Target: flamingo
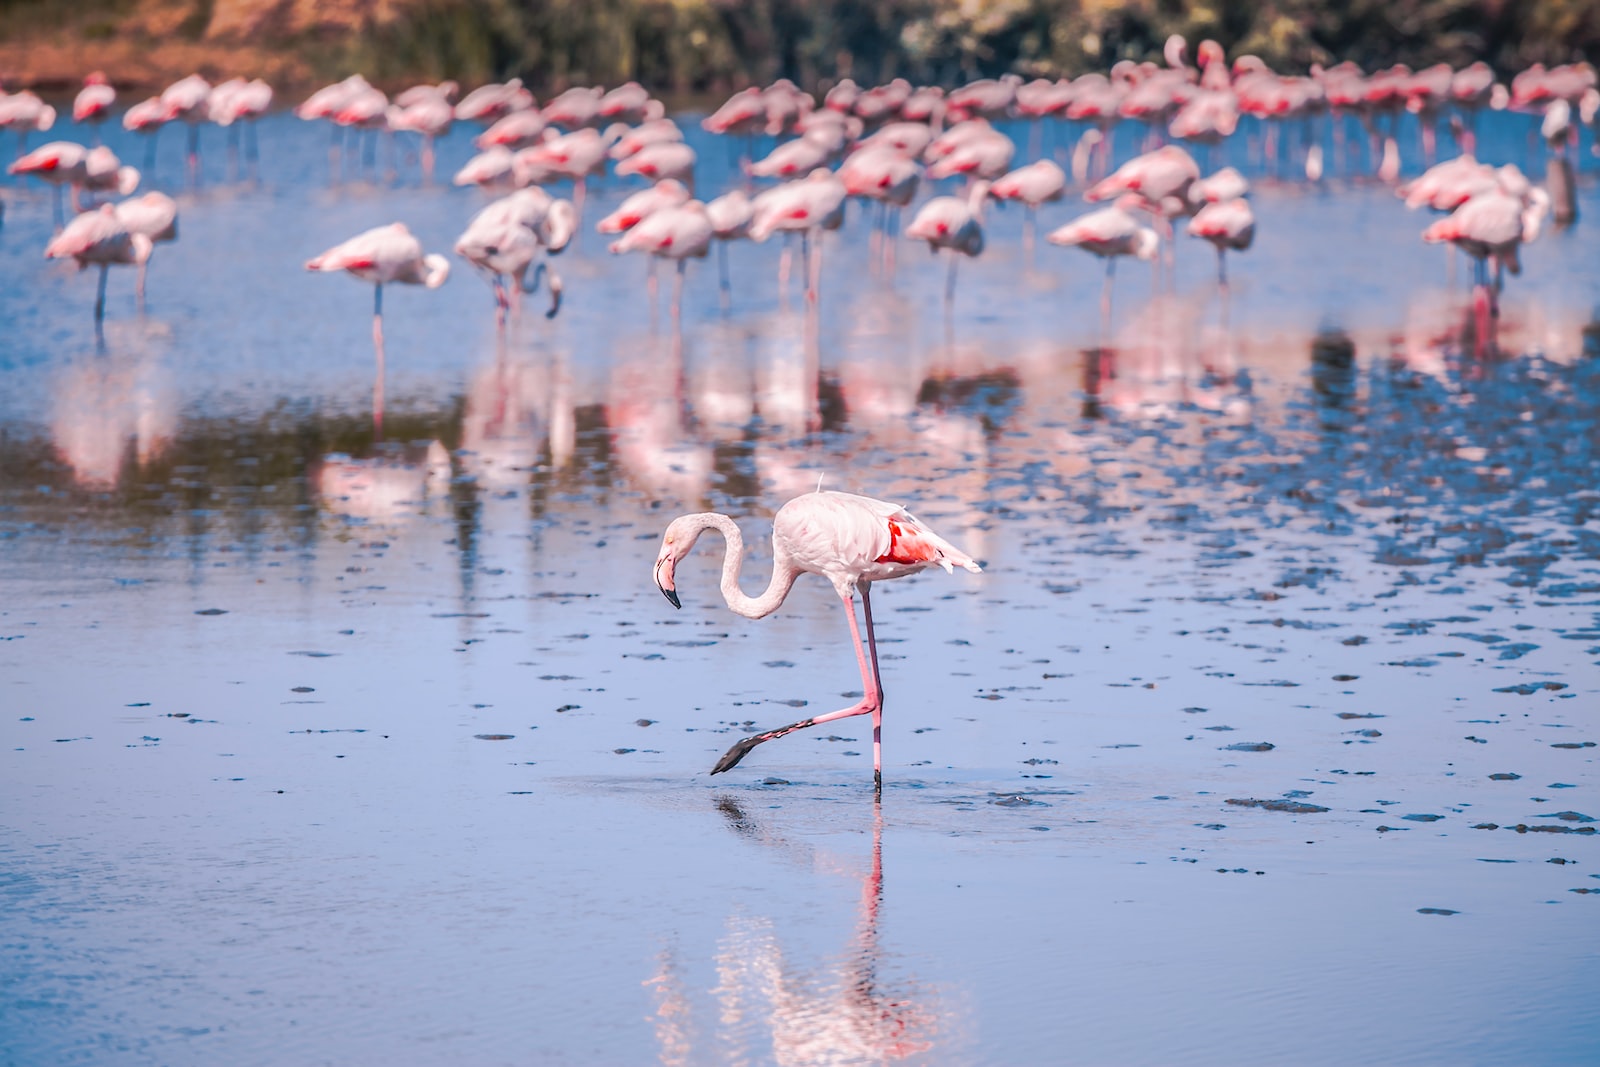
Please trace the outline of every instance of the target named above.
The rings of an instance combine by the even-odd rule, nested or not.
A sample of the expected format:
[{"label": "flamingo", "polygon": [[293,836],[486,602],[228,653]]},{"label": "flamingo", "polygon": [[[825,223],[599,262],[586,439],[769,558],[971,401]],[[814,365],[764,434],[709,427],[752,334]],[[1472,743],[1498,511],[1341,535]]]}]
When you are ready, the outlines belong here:
[{"label": "flamingo", "polygon": [[914,94],[911,84],[902,78],[897,78],[886,84],[865,90],[857,96],[853,109],[856,115],[868,124],[890,121],[901,114],[903,108]]},{"label": "flamingo", "polygon": [[640,123],[661,119],[665,112],[664,105],[652,98],[647,90],[637,82],[630,81],[607,92],[600,98],[597,111],[597,117],[613,121]]},{"label": "flamingo", "polygon": [[82,173],[74,182],[75,189],[90,193],[99,192],[108,192],[123,196],[131,195],[138,186],[141,172],[130,166],[124,166],[110,148],[100,145],[91,149],[85,154]]},{"label": "flamingo", "polygon": [[1451,99],[1464,116],[1463,128],[1458,139],[1462,152],[1469,156],[1475,155],[1477,117],[1482,108],[1490,103],[1496,83],[1494,73],[1487,63],[1479,61],[1455,72],[1451,78],[1450,93]]},{"label": "flamingo", "polygon": [[547,123],[541,112],[533,108],[526,108],[510,112],[498,119],[474,139],[475,146],[482,150],[487,150],[495,146],[502,146],[513,150],[530,147],[539,143],[542,139]]},{"label": "flamingo", "polygon": [[[498,321],[503,324],[509,303],[508,292],[519,294],[533,291],[527,284],[528,271],[541,248],[551,255],[561,252],[568,245],[576,228],[576,214],[570,201],[554,199],[539,188],[522,189],[486,206],[470,222],[454,246],[455,252],[489,275],[495,293]],[[545,317],[552,318],[559,312],[563,287],[559,277],[550,271],[552,304]],[[507,285],[507,278],[514,282],[514,289]]]},{"label": "flamingo", "polygon": [[675,179],[665,179],[648,188],[632,194],[614,211],[599,222],[596,227],[597,231],[604,234],[618,234],[631,229],[650,214],[667,207],[681,206],[691,199],[690,191],[683,183]]},{"label": "flamingo", "polygon": [[487,126],[514,111],[531,109],[535,102],[531,92],[524,88],[520,79],[512,79],[505,83],[494,83],[482,86],[468,93],[455,107],[455,116],[457,120],[477,122]]},{"label": "flamingo", "polygon": [[[115,217],[129,233],[146,236],[153,244],[176,241],[178,234],[176,204],[171,197],[158,191],[151,191],[138,198],[123,201],[114,205]],[[147,253],[138,263],[136,291],[138,301],[142,309],[144,302],[147,264],[150,257]]]},{"label": "flamingo", "polygon": [[846,114],[851,114],[862,91],[856,82],[849,78],[844,78],[829,89],[824,98],[823,104],[824,108]]},{"label": "flamingo", "polygon": [[113,205],[105,204],[97,211],[86,212],[77,216],[48,243],[44,251],[44,258],[74,258],[81,269],[93,264],[101,268],[94,314],[97,330],[104,317],[106,282],[109,266],[116,264],[142,264],[148,259],[152,245],[150,237],[130,232],[118,218]]},{"label": "flamingo", "polygon": [[457,186],[476,185],[484,189],[504,188],[514,184],[514,153],[503,145],[493,145],[470,159],[452,176],[452,183]]},{"label": "flamingo", "polygon": [[547,168],[559,175],[574,180],[573,203],[581,219],[586,194],[586,182],[589,174],[603,174],[608,150],[616,138],[615,132],[602,133],[590,128],[583,128],[564,135],[550,136],[537,145],[526,150],[530,164]]},{"label": "flamingo", "polygon": [[91,126],[97,144],[100,136],[100,127],[109,117],[116,98],[116,92],[103,72],[95,71],[85,76],[83,87],[75,98],[73,108],[74,122]]},{"label": "flamingo", "polygon": [[420,284],[434,290],[444,283],[450,273],[450,265],[443,255],[423,253],[421,243],[402,222],[397,222],[362,232],[306,262],[306,270],[321,272],[346,271],[355,277],[374,284],[374,307],[373,336],[377,366],[374,388],[374,428],[381,436],[385,355],[382,321],[382,286],[391,283]]},{"label": "flamingo", "polygon": [[1046,239],[1049,243],[1064,246],[1077,246],[1106,260],[1106,270],[1101,303],[1102,333],[1109,333],[1112,291],[1116,258],[1122,256],[1131,256],[1148,261],[1154,259],[1161,240],[1154,230],[1141,225],[1128,209],[1137,206],[1138,201],[1131,197],[1110,206],[1084,215],[1050,233]]},{"label": "flamingo", "polygon": [[[766,191],[755,199],[749,233],[751,240],[763,242],[775,231],[801,232],[807,268],[807,298],[814,303],[818,298],[821,269],[821,235],[824,230],[837,230],[842,223],[847,192],[845,185],[833,172],[820,168],[811,172],[806,178],[794,180]],[[787,281],[788,254],[786,249],[780,268],[780,287]]]},{"label": "flamingo", "polygon": [[694,149],[681,141],[664,141],[644,146],[638,151],[617,163],[614,172],[619,176],[638,175],[652,180],[673,179],[692,185],[697,154]]},{"label": "flamingo", "polygon": [[725,302],[731,291],[727,266],[727,243],[732,240],[749,237],[750,226],[754,215],[754,207],[749,197],[741,189],[735,189],[707,203],[706,210],[713,229],[713,235],[717,240],[720,288]]},{"label": "flamingo", "polygon": [[[349,98],[371,87],[361,74],[353,74],[339,82],[324,87],[316,91],[293,110],[295,116],[305,121],[324,119],[332,121],[336,113]],[[339,170],[338,159],[342,130],[335,122],[330,129],[329,165],[331,173],[336,176]]]},{"label": "flamingo", "polygon": [[1217,202],[1208,203],[1197,212],[1187,225],[1189,235],[1210,241],[1217,250],[1219,288],[1226,291],[1228,287],[1225,266],[1225,250],[1245,251],[1253,244],[1255,220],[1248,201],[1241,197]]},{"label": "flamingo", "polygon": [[[390,130],[415,133],[421,138],[420,165],[424,184],[431,184],[434,176],[435,158],[434,142],[448,133],[454,121],[454,108],[444,95],[427,86],[414,88],[401,95],[409,97],[410,103],[401,104],[398,96],[386,111],[386,125]],[[419,93],[418,89],[429,90]]]},{"label": "flamingo", "polygon": [[881,226],[873,233],[873,239],[881,243],[886,269],[893,269],[893,247],[889,222],[889,207],[895,208],[895,231],[905,208],[915,196],[923,168],[891,140],[859,149],[846,159],[837,173],[848,194],[878,201],[883,207]]},{"label": "flamingo", "polygon": [[199,173],[199,124],[209,118],[207,105],[212,86],[199,74],[191,74],[168,86],[159,97],[167,111],[169,119],[181,119],[189,125],[187,168],[191,182],[197,181]]},{"label": "flamingo", "polygon": [[[1511,164],[1499,169],[1496,185],[1491,189],[1473,196],[1447,217],[1432,224],[1422,233],[1423,241],[1430,243],[1451,242],[1477,262],[1478,283],[1475,289],[1475,301],[1484,320],[1480,320],[1480,340],[1490,333],[1487,320],[1498,316],[1498,295],[1502,282],[1502,269],[1509,269],[1513,275],[1520,273],[1519,246],[1537,238],[1551,202],[1544,190],[1532,187],[1520,170]],[[1490,285],[1486,267],[1491,260],[1496,275]]]},{"label": "flamingo", "polygon": [[661,118],[648,121],[634,128],[618,130],[617,137],[608,154],[612,160],[621,161],[651,145],[684,141],[683,132],[672,119]]},{"label": "flamingo", "polygon": [[610,245],[613,255],[642,250],[656,257],[675,261],[677,274],[673,302],[673,319],[680,321],[686,259],[702,258],[707,254],[714,231],[704,204],[692,200],[683,204],[664,208],[647,216]]},{"label": "flamingo", "polygon": [[0,129],[11,128],[17,132],[19,155],[24,151],[28,132],[34,130],[47,131],[53,126],[56,116],[55,109],[41,100],[37,95],[29,91],[7,95],[0,91]]},{"label": "flamingo", "polygon": [[601,118],[601,102],[604,92],[598,87],[574,86],[548,101],[540,112],[547,123],[572,131],[590,126]]},{"label": "flamingo", "polygon": [[[653,569],[656,585],[674,607],[682,607],[675,585],[675,570],[705,530],[717,530],[725,540],[721,592],[731,611],[755,620],[777,611],[800,574],[809,573],[828,578],[844,605],[862,682],[863,698],[848,707],[746,737],[733,745],[712,769],[713,775],[731,770],[757,745],[807,727],[858,715],[872,715],[875,790],[882,792],[881,725],[884,700],[870,602],[870,583],[906,576],[935,565],[952,574],[955,566],[979,574],[981,565],[937,535],[900,505],[849,493],[821,490],[794,498],[778,510],[773,521],[773,572],[766,591],[754,598],[743,593],[738,581],[744,553],[744,539],[734,519],[719,513],[681,515],[668,525]],[[863,648],[853,600],[860,591],[868,645]]]},{"label": "flamingo", "polygon": [[767,156],[746,166],[746,173],[755,178],[791,178],[831,164],[842,148],[830,134],[809,132],[799,138],[776,146]]},{"label": "flamingo", "polygon": [[931,252],[937,254],[941,248],[949,252],[949,265],[944,303],[948,312],[953,302],[959,254],[975,258],[984,249],[984,236],[981,223],[982,206],[990,187],[989,182],[980,179],[972,185],[966,200],[950,196],[934,197],[921,207],[906,231],[906,238],[927,241]]},{"label": "flamingo", "polygon": [[935,131],[926,124],[917,122],[893,122],[882,126],[871,135],[860,141],[856,147],[857,152],[880,147],[891,147],[913,158],[922,157],[935,137]]},{"label": "flamingo", "polygon": [[969,180],[980,179],[994,181],[1007,173],[1015,154],[1015,144],[1005,135],[991,128],[978,131],[972,136],[959,143],[931,164],[928,172],[931,179],[939,180],[957,175],[965,175]]},{"label": "flamingo", "polygon": [[64,213],[61,201],[61,187],[70,185],[73,209],[77,212],[79,205],[78,187],[86,173],[87,149],[73,142],[58,141],[48,143],[22,156],[8,166],[8,173],[14,175],[32,175],[54,186],[54,218],[57,229],[64,224]]},{"label": "flamingo", "polygon": [[229,150],[231,156],[237,154],[239,137],[236,124],[248,123],[247,159],[253,164],[259,160],[259,147],[256,132],[256,121],[270,109],[274,94],[270,85],[259,78],[248,82],[241,78],[233,78],[214,87],[208,102],[209,116],[212,122],[229,129]]},{"label": "flamingo", "polygon": [[1067,178],[1062,168],[1051,160],[1043,159],[1014,170],[997,179],[991,186],[990,195],[998,201],[1018,200],[1024,204],[1026,213],[1024,237],[1025,247],[1031,251],[1034,243],[1035,212],[1042,203],[1060,200],[1064,195]]}]

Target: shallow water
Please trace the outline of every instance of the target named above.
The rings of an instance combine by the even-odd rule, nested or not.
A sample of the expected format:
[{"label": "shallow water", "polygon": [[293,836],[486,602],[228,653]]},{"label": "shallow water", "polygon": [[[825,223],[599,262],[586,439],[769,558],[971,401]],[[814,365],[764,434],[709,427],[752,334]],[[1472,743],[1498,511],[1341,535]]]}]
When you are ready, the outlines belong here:
[{"label": "shallow water", "polygon": [[[1210,251],[1180,238],[1174,291],[1155,300],[1143,268],[1120,270],[1112,338],[1101,337],[1097,264],[1047,245],[1026,254],[1018,212],[994,212],[984,258],[963,265],[953,314],[940,311],[945,267],[907,243],[892,279],[872,269],[862,217],[827,241],[820,311],[776,287],[777,248],[735,245],[731,304],[721,308],[714,260],[692,266],[682,324],[645,296],[643,263],[610,258],[592,231],[557,261],[568,299],[554,322],[531,312],[497,336],[488,288],[461,266],[442,290],[392,293],[380,441],[366,287],[301,271],[303,260],[362,228],[399,218],[444,251],[483,198],[415,180],[329,182],[326,133],[279,115],[263,123],[261,181],[231,181],[220,151],[181,201],[181,241],[158,251],[145,315],[115,274],[103,340],[90,323],[93,278],[39,260],[51,209],[38,189],[8,190],[0,263],[0,946],[0,1059],[7,1063],[1091,1064],[1590,1063],[1599,1039],[1596,691],[1600,691],[1599,266],[1588,234],[1600,207],[1586,142],[1577,227],[1540,238],[1505,293],[1497,350],[1478,353],[1467,294],[1388,188],[1345,176],[1312,191],[1254,168],[1258,245],[1230,262],[1231,306],[1219,306]],[[880,584],[874,598],[887,686],[882,807],[872,803],[869,726],[851,719],[764,744],[727,776],[705,773],[738,736],[850,702],[859,684],[836,598],[822,581],[802,580],[777,616],[750,623],[718,603],[714,539],[680,567],[681,613],[651,588],[650,565],[668,518],[708,507],[734,514],[753,543],[744,586],[770,562],[765,523],[778,504],[821,483],[904,502],[987,569]],[[1541,172],[1520,116],[1493,116],[1483,157]],[[696,136],[705,195],[732,181],[724,150]],[[183,189],[177,138],[163,139],[155,184]],[[590,195],[590,222],[632,188],[608,179]],[[461,128],[440,148],[443,174],[471,154]],[[1070,201],[1042,212],[1045,228],[1082,210]]]}]

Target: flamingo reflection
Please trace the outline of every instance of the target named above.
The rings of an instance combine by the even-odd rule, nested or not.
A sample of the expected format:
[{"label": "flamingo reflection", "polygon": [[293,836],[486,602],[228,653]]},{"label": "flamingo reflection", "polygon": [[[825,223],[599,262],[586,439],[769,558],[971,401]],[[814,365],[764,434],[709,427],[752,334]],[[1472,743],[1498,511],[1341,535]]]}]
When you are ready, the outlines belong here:
[{"label": "flamingo reflection", "polygon": [[911,977],[886,976],[879,927],[884,898],[881,807],[874,805],[870,868],[856,876],[835,857],[798,846],[753,820],[732,797],[722,796],[715,802],[736,834],[782,851],[825,871],[860,879],[860,896],[855,933],[846,949],[828,964],[808,973],[786,956],[779,924],[771,918],[735,914],[716,951],[718,1020],[712,1048],[697,1048],[692,1008],[676,956],[670,949],[661,954],[659,971],[644,984],[654,987],[656,1032],[662,1064],[768,1061],[788,1067],[915,1061],[933,1051],[941,1038],[941,1018],[931,992]]},{"label": "flamingo reflection", "polygon": [[[178,395],[170,374],[146,351],[125,352],[120,344],[113,344],[108,351],[68,363],[55,383],[50,432],[59,458],[70,468],[77,486],[99,492],[116,488],[125,474],[144,469],[161,458],[175,436],[178,418]],[[123,339],[114,332],[113,342]]]}]

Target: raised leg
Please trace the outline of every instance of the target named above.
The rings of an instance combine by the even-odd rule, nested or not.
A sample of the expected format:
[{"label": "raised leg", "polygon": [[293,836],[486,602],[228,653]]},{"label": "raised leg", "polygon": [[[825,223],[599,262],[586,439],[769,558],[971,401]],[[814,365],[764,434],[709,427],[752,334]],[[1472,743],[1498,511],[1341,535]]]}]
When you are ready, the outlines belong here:
[{"label": "raised leg", "polygon": [[[722,773],[734,767],[757,745],[786,735],[792,732],[831,721],[866,714],[874,714],[876,743],[878,721],[881,715],[881,691],[878,684],[875,664],[869,665],[855,614],[853,598],[846,594],[842,600],[848,619],[862,681],[863,697],[857,703],[834,712],[801,720],[783,727],[749,736],[735,743],[721,758],[712,770],[712,774]],[[862,589],[865,601],[865,585]]]}]

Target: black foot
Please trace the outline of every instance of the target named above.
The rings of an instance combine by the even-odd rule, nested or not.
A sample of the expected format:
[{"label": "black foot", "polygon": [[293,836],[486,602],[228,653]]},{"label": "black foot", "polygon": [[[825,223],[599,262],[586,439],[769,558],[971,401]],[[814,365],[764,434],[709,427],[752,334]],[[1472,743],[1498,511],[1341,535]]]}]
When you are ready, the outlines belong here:
[{"label": "black foot", "polygon": [[715,774],[727,771],[734,767],[758,744],[765,739],[760,734],[737,741],[721,758],[710,773]]}]

